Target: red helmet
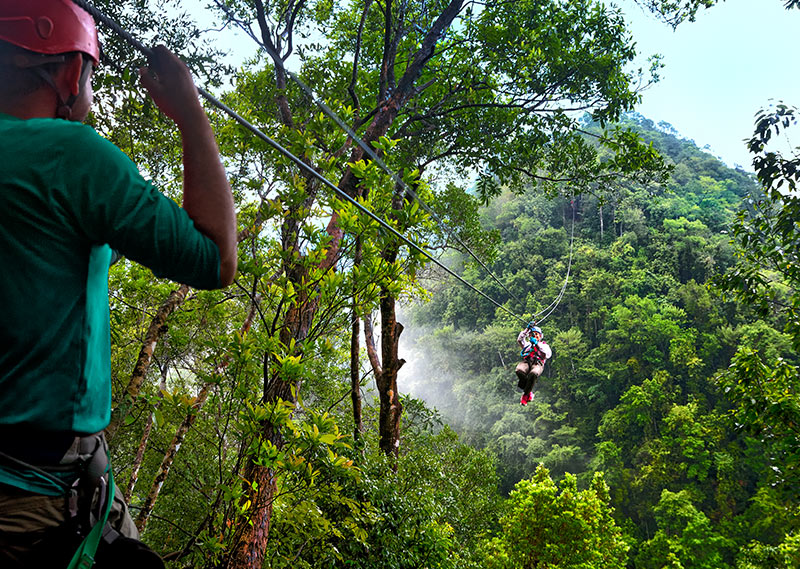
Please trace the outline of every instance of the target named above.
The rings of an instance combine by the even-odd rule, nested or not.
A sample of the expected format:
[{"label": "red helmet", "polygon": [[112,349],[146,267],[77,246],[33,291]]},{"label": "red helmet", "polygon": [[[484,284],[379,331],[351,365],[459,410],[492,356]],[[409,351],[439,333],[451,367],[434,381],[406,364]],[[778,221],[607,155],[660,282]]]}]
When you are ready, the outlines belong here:
[{"label": "red helmet", "polygon": [[4,41],[36,53],[52,55],[70,52],[81,52],[92,58],[96,66],[99,62],[99,45],[95,23],[90,14],[69,0],[0,0],[0,40]]}]

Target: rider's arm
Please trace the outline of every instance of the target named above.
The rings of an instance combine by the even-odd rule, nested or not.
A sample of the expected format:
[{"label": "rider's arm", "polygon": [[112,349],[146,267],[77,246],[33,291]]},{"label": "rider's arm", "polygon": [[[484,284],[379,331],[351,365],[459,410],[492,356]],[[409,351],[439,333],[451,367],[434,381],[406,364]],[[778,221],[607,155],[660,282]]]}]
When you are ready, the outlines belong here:
[{"label": "rider's arm", "polygon": [[149,67],[141,70],[141,81],[160,110],[174,121],[181,132],[183,147],[184,181],[183,207],[194,222],[198,230],[210,238],[218,246],[220,258],[220,281],[222,286],[230,285],[235,275],[237,260],[236,219],[232,194],[209,121],[198,97],[197,91],[188,69],[183,62],[163,46],[158,46],[153,51],[153,56],[149,61]]},{"label": "rider's arm", "polygon": [[526,344],[530,346],[529,337],[529,332],[527,328],[524,328],[518,335],[517,341],[520,347],[524,349],[526,348]]}]

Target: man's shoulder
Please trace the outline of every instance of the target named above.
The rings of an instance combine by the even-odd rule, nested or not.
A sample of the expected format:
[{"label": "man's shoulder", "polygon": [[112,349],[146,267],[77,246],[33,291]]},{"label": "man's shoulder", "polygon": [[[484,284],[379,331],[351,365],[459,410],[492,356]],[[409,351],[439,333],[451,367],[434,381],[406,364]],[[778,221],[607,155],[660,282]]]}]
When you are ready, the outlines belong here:
[{"label": "man's shoulder", "polygon": [[6,123],[8,128],[17,136],[24,137],[40,137],[46,140],[50,145],[62,145],[68,149],[73,149],[78,152],[87,151],[96,148],[106,148],[110,147],[121,153],[115,145],[101,136],[93,127],[79,122],[50,118],[35,118],[31,119]]},{"label": "man's shoulder", "polygon": [[92,126],[77,122],[58,119],[32,119],[31,130],[44,139],[47,147],[58,151],[58,154],[64,156],[70,165],[70,169],[81,170],[94,170],[99,164],[108,169],[117,163],[125,171],[131,168],[130,160],[124,152],[113,143],[99,134]]},{"label": "man's shoulder", "polygon": [[110,145],[116,148],[112,143],[100,136],[94,128],[83,123],[58,119],[31,119],[33,127],[48,134],[55,141],[60,140],[66,142],[85,144],[92,146],[98,145],[103,146]]}]

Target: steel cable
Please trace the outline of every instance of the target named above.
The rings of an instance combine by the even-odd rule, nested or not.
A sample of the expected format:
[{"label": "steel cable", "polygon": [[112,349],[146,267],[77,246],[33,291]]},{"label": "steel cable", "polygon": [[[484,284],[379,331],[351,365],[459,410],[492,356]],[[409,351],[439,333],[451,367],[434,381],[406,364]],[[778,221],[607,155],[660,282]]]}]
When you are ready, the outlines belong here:
[{"label": "steel cable", "polygon": [[[375,163],[394,180],[394,182],[412,196],[429,215],[436,221],[446,234],[455,240],[483,269],[508,295],[519,303],[524,305],[523,301],[504,285],[500,280],[486,265],[444,222],[416,193],[413,189],[406,184],[396,173],[392,171],[370,146],[359,137],[352,128],[343,121],[340,116],[315,94],[313,90],[294,73],[284,67],[283,69],[292,80],[308,95],[312,102],[318,106],[326,116],[335,122],[358,146],[364,150]],[[257,40],[254,35],[250,34],[253,39],[263,47],[276,62],[282,60],[272,49]],[[224,8],[228,14],[228,10]]]},{"label": "steel cable", "polygon": [[392,171],[370,146],[361,139],[350,126],[345,123],[326,103],[317,97],[311,88],[304,83],[295,73],[287,70],[287,73],[321,110],[343,130],[368,154],[371,159],[401,187],[416,200],[425,211],[438,223],[445,233],[456,241],[511,298],[524,305],[524,302],[511,292],[474,252],[456,235],[432,209],[429,205],[422,200],[411,187],[406,184],[397,174]]},{"label": "steel cable", "polygon": [[573,255],[574,234],[575,220],[575,210],[576,210],[573,199],[572,206],[572,220],[571,225],[570,248],[568,266],[565,279],[560,291],[555,300],[547,307],[541,311],[535,314],[533,318],[535,322],[540,323],[547,319],[556,309],[564,295],[569,279]]}]

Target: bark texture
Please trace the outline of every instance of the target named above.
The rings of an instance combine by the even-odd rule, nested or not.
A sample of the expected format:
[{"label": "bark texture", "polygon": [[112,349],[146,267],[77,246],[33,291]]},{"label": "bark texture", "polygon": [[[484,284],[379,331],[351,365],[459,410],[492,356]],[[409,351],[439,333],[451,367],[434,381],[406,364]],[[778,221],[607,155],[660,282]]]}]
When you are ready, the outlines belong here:
[{"label": "bark texture", "polygon": [[[363,432],[362,405],[360,393],[360,389],[361,385],[360,380],[361,373],[360,358],[360,321],[357,307],[358,305],[358,285],[354,284],[352,313],[351,314],[351,340],[350,363],[351,400],[352,404],[354,427],[353,434],[355,442],[359,441]],[[356,238],[356,250],[354,260],[354,266],[357,267],[361,264],[362,256],[361,237]]]}]

